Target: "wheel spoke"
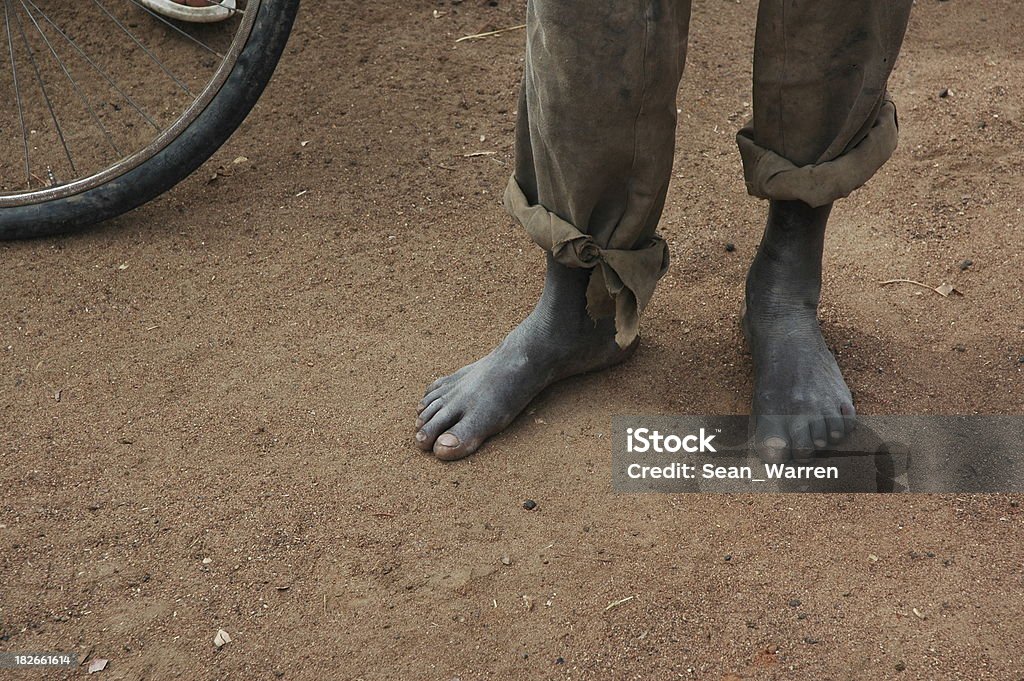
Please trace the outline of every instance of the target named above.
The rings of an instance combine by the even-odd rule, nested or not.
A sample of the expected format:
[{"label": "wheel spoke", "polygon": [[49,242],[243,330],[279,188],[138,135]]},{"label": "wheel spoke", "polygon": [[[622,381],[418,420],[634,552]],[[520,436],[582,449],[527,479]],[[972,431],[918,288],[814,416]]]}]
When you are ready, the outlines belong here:
[{"label": "wheel spoke", "polygon": [[33,51],[24,29],[24,26],[17,12],[14,12],[15,19],[18,25],[18,29],[40,88],[47,107],[69,164],[73,173],[78,173],[71,155],[61,126],[49,96],[45,81],[40,70]]},{"label": "wheel spoke", "polygon": [[122,31],[168,76],[189,96],[194,96],[187,86],[183,83],[148,49],[140,42],[138,38],[101,4],[99,0],[92,0]]},{"label": "wheel spoke", "polygon": [[24,0],[21,1],[27,15],[36,29],[44,43],[70,83],[73,90],[86,107],[92,119],[114,151],[120,157],[121,151],[111,137],[109,132],[100,119],[90,100],[81,90],[78,84],[56,51],[48,38],[42,30],[32,12],[25,4]]},{"label": "wheel spoke", "polygon": [[14,47],[11,29],[9,0],[4,0],[4,13],[6,34],[11,62],[13,84],[23,142],[26,178],[27,185],[30,189],[32,176],[29,149],[28,133],[25,123],[23,106],[17,72],[17,65],[14,52]]},{"label": "wheel spoke", "polygon": [[107,72],[97,65],[79,45],[71,38],[44,12],[31,0],[23,0],[41,15],[44,20],[91,66],[96,73],[106,80],[109,85],[155,130],[159,131],[161,128],[118,84]]}]

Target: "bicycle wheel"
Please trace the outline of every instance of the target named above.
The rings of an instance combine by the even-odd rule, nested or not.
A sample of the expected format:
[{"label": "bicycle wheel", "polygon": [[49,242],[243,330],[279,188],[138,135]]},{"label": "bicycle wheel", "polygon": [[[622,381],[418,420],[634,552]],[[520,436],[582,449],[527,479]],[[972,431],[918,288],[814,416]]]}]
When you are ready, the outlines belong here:
[{"label": "bicycle wheel", "polygon": [[151,200],[190,174],[230,136],[252,108],[272,74],[290,31],[300,0],[204,0],[210,5],[229,8],[227,19],[213,23],[182,23],[150,8],[155,4],[138,0],[0,0],[5,27],[0,33],[0,91],[12,94],[0,100],[0,239],[28,238],[62,233],[114,217]]}]

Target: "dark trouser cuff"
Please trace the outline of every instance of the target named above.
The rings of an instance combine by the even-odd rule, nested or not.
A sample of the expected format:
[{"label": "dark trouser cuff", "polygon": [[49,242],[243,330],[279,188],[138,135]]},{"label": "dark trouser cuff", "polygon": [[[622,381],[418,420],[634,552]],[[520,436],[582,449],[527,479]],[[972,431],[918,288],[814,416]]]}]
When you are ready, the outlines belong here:
[{"label": "dark trouser cuff", "polygon": [[836,158],[822,162],[798,167],[783,157],[755,144],[753,128],[749,124],[738,133],[737,140],[743,163],[745,181],[748,193],[755,197],[777,200],[799,200],[813,207],[823,206],[848,195],[861,186],[888,160],[897,146],[898,130],[895,105],[887,98],[882,103],[875,121],[868,133],[859,143]]}]

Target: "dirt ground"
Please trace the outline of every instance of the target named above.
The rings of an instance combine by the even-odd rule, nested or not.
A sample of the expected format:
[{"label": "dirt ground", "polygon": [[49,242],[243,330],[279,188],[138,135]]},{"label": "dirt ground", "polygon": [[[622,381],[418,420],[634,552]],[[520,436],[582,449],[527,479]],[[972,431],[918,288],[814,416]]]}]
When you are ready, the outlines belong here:
[{"label": "dirt ground", "polygon": [[[0,651],[64,651],[111,660],[99,679],[429,679],[584,678],[687,679],[1019,679],[1024,677],[1024,510],[1006,496],[624,496],[611,493],[608,432],[613,414],[745,412],[751,390],[750,365],[736,322],[744,273],[757,244],[765,205],[745,196],[733,134],[747,115],[755,0],[697,0],[688,70],[682,89],[676,171],[662,224],[674,261],[645,318],[643,347],[627,365],[547,390],[515,425],[468,460],[443,465],[412,447],[414,408],[426,383],[485,353],[528,311],[542,284],[542,254],[499,208],[512,161],[512,135],[524,36],[521,31],[455,44],[459,36],[522,23],[522,1],[431,2],[307,2],[277,76],[252,116],[213,161],[167,196],[102,228],[70,238],[0,245],[0,433]],[[882,173],[835,210],[829,235],[823,325],[864,414],[1024,413],[1024,219],[1024,111],[1024,2],[919,0],[891,89],[900,107],[901,147]],[[913,285],[879,286],[879,280],[898,278],[955,285],[964,295],[945,298]],[[252,161],[243,171],[211,181],[215,169],[242,154]],[[3,678],[78,678],[79,671],[12,674]],[[234,640],[218,651],[212,643],[218,628]]]}]

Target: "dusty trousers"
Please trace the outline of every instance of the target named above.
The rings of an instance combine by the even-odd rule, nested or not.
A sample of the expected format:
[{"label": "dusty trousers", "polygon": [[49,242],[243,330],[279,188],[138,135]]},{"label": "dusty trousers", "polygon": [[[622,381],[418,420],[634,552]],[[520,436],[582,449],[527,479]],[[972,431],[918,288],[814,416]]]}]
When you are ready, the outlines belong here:
[{"label": "dusty trousers", "polygon": [[[617,342],[624,347],[636,338],[640,316],[668,265],[668,246],[656,233],[671,175],[677,115],[676,97],[686,55],[691,0],[528,0],[527,47],[516,134],[516,166],[505,192],[505,206],[537,243],[563,265],[591,269],[586,305],[592,318],[615,316]],[[737,137],[748,193],[766,199],[798,200],[820,207],[847,195],[867,181],[888,159],[897,145],[896,110],[885,89],[907,25],[912,0],[761,0],[757,15],[753,71],[753,116]]]}]

